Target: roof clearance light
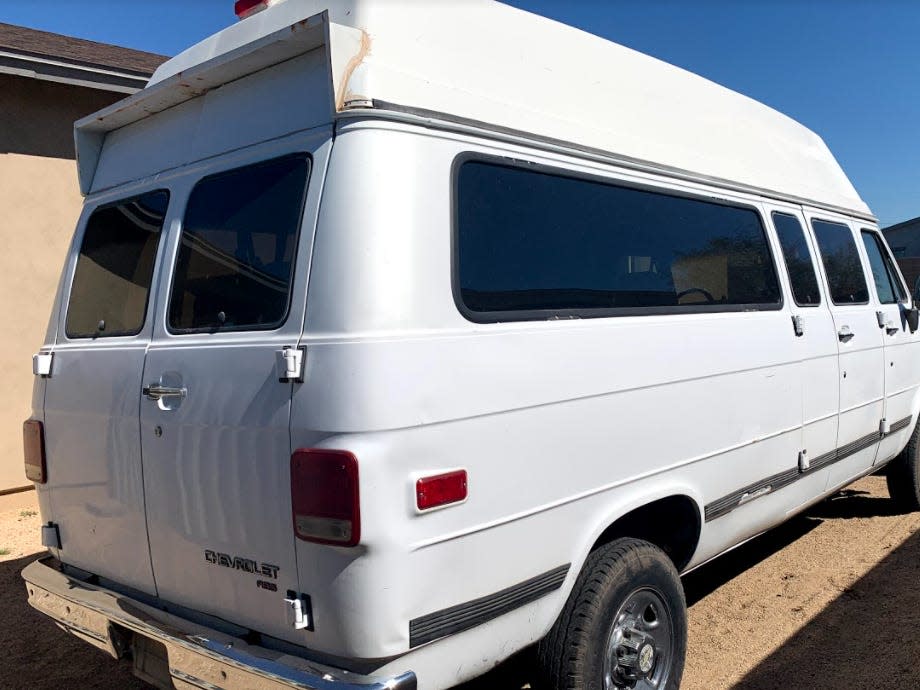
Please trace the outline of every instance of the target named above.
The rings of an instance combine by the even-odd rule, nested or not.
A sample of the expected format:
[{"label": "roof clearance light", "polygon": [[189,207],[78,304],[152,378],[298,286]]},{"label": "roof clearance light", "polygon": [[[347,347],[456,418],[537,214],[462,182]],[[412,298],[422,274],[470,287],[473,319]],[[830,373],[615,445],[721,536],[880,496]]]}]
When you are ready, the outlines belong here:
[{"label": "roof clearance light", "polygon": [[235,12],[239,19],[244,19],[263,10],[272,5],[276,4],[279,0],[238,0],[235,4]]}]

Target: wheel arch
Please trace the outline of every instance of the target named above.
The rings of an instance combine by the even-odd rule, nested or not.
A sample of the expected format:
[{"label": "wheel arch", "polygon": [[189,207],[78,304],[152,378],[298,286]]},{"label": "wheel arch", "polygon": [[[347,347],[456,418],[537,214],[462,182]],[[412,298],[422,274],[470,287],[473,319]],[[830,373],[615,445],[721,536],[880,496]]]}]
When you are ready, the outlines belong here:
[{"label": "wheel arch", "polygon": [[700,542],[703,525],[703,502],[696,492],[685,486],[668,486],[636,496],[612,510],[599,521],[585,545],[582,562],[596,549],[620,537],[630,537],[647,541],[660,548],[670,557],[678,571],[682,572],[691,562]]}]

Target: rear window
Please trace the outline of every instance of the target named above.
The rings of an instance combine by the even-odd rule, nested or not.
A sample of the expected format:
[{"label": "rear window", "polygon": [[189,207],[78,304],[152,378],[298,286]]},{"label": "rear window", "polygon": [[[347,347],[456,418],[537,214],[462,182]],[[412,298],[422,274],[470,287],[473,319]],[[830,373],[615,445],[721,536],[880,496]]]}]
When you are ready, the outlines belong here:
[{"label": "rear window", "polygon": [[456,274],[458,297],[468,318],[479,321],[551,318],[556,315],[599,316],[688,311],[722,311],[779,308],[782,296],[760,215],[753,209],[484,161],[467,161],[461,165],[457,179]]},{"label": "rear window", "polygon": [[169,198],[167,191],[158,191],[101,207],[94,211],[87,222],[75,270],[67,311],[65,331],[68,338],[128,336],[139,334],[145,321],[154,265]]},{"label": "rear window", "polygon": [[270,329],[280,326],[286,318],[303,207],[311,162],[307,156],[292,156],[245,167],[207,178],[198,183],[189,197],[172,286],[169,309],[169,328],[175,332]]},{"label": "rear window", "polygon": [[866,304],[869,298],[867,284],[853,234],[848,225],[815,219],[812,223],[828,281],[832,301],[837,305]]}]

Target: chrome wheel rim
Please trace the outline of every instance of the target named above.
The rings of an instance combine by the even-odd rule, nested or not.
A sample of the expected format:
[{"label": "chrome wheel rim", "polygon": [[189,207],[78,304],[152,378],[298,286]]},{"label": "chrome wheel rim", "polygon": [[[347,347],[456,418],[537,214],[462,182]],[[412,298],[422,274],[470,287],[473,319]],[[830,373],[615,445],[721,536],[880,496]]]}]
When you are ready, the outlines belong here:
[{"label": "chrome wheel rim", "polygon": [[675,645],[673,618],[670,608],[661,593],[654,588],[644,587],[632,592],[616,612],[606,645],[604,664],[604,690],[644,690],[666,687],[671,667]]}]

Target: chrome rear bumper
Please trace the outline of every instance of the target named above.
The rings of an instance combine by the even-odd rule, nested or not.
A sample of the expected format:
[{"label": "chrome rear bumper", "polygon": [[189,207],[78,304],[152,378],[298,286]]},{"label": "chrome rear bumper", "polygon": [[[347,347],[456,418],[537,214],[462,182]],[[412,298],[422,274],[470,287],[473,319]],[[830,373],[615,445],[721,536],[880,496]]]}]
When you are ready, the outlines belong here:
[{"label": "chrome rear bumper", "polygon": [[22,572],[31,606],[53,619],[65,630],[119,659],[132,652],[135,673],[145,680],[166,688],[221,690],[278,690],[296,688],[303,690],[416,690],[416,674],[408,672],[393,678],[377,678],[355,674],[256,646],[151,607],[107,589],[74,579],[49,564],[51,557],[32,562]]}]

